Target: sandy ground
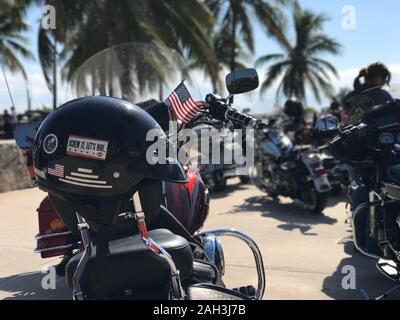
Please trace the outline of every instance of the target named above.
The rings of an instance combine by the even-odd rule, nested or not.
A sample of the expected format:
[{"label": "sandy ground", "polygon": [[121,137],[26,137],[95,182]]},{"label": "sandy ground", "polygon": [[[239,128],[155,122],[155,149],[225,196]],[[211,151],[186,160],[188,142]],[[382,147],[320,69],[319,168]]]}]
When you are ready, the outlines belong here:
[{"label": "sandy ground", "polygon": [[[256,240],[262,252],[266,269],[267,282],[266,299],[363,299],[361,288],[371,296],[375,296],[392,287],[394,283],[385,278],[376,270],[375,261],[356,253],[350,240],[351,233],[346,222],[345,204],[338,199],[332,199],[323,215],[306,214],[300,206],[284,198],[278,203],[270,200],[253,186],[231,183],[225,192],[213,195],[210,214],[205,229],[234,228],[250,235]],[[36,189],[0,194],[0,299],[70,299],[71,295],[62,278],[57,279],[56,290],[42,290],[43,268],[56,264],[59,259],[42,260],[39,255],[32,252],[35,246],[34,237],[38,230],[36,209],[45,195]],[[229,288],[256,283],[257,278],[251,253],[245,245],[234,239],[223,239],[227,268],[225,280]],[[348,265],[354,267],[356,274],[355,289],[344,290],[342,286]],[[400,298],[399,292],[391,298]]]}]

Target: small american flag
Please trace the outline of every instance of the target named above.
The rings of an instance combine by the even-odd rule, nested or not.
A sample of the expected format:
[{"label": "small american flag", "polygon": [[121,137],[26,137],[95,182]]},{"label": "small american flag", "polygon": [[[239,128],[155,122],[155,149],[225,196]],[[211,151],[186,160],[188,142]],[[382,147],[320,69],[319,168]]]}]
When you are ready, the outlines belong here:
[{"label": "small american flag", "polygon": [[64,178],[64,166],[62,165],[56,164],[52,162],[51,161],[48,165],[48,174],[58,177]]},{"label": "small american flag", "polygon": [[172,108],[178,120],[180,120],[185,123],[187,123],[198,114],[201,110],[201,104],[194,101],[184,83],[181,83],[167,99],[165,103]]}]

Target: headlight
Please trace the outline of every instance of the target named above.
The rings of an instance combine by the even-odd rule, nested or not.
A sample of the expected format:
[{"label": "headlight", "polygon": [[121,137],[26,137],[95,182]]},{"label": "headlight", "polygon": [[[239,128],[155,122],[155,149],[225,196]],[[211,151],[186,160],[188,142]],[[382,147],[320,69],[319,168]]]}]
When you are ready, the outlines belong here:
[{"label": "headlight", "polygon": [[382,144],[393,144],[395,141],[395,136],[393,134],[389,133],[384,133],[379,136],[379,143]]}]

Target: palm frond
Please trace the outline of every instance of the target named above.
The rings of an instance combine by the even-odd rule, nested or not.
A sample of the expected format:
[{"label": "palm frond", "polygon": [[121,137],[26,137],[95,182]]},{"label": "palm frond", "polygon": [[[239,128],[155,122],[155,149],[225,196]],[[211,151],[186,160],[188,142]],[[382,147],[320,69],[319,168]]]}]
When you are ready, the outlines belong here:
[{"label": "palm frond", "polygon": [[[285,53],[281,54],[270,54],[262,57],[257,61],[257,65],[262,65],[277,60],[281,61],[269,67],[267,77],[262,86],[263,91],[269,87],[283,74],[282,78],[279,85],[277,95],[281,90],[288,97],[295,96],[299,99],[305,99],[306,93],[306,87],[309,86],[317,101],[321,101],[322,94],[329,96],[332,90],[331,79],[331,75],[338,76],[337,72],[334,66],[327,61],[320,58],[319,55],[328,53],[337,55],[340,51],[340,45],[333,39],[323,33],[323,28],[326,21],[328,21],[328,17],[322,14],[317,15],[308,10],[302,10],[298,3],[294,3],[293,15],[294,25],[296,35],[294,45],[290,45],[285,48]],[[282,61],[286,62],[282,67]]]},{"label": "palm frond", "polygon": [[277,60],[283,59],[285,57],[284,54],[270,54],[261,57],[257,59],[256,63],[256,67],[260,67],[272,61]]}]

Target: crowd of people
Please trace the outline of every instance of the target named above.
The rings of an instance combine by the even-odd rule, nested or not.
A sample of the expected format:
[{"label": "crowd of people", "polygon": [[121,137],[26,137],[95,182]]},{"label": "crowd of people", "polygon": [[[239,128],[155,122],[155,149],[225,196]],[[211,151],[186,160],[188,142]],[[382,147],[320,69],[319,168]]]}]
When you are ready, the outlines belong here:
[{"label": "crowd of people", "polygon": [[17,114],[15,107],[11,107],[11,112],[10,112],[6,109],[3,114],[0,118],[0,139],[13,139],[14,137],[14,132],[17,127],[19,122]]}]

